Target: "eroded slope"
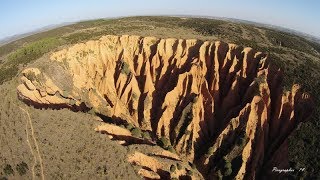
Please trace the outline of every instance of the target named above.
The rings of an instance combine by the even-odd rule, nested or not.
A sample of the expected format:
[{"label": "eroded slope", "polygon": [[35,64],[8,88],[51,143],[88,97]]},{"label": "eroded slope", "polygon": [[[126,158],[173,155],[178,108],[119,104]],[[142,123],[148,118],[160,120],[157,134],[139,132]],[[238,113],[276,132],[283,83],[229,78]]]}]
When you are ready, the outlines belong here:
[{"label": "eroded slope", "polygon": [[[167,139],[169,144],[167,148],[177,153],[181,159],[194,163],[205,178],[217,177],[220,173],[230,177],[254,179],[261,174],[269,174],[273,166],[286,167],[287,161],[286,156],[278,155],[287,149],[286,140],[288,136],[298,124],[308,118],[313,107],[309,95],[302,92],[299,85],[294,85],[290,91],[284,91],[281,86],[282,74],[278,69],[270,67],[267,55],[252,49],[225,43],[194,40],[172,39],[158,39],[154,37],[124,36],[104,36],[100,40],[77,44],[71,47],[52,54],[50,60],[57,65],[50,69],[42,70],[35,68],[30,68],[23,71],[22,84],[18,86],[18,94],[20,98],[29,104],[38,107],[63,108],[68,107],[74,110],[93,111],[103,117],[111,117],[110,123],[131,125],[145,132],[152,134],[149,140],[140,137],[134,138],[124,130],[120,131],[107,128],[103,130],[117,139],[124,140],[123,145],[128,141],[132,143],[141,143],[153,145],[158,139]],[[155,169],[149,168],[139,172],[144,175],[147,169],[155,178],[157,173],[160,177],[175,176]],[[232,163],[232,172],[225,170],[228,163]],[[270,171],[259,172],[261,168],[270,168]],[[117,135],[112,132],[118,132],[123,134]]]}]

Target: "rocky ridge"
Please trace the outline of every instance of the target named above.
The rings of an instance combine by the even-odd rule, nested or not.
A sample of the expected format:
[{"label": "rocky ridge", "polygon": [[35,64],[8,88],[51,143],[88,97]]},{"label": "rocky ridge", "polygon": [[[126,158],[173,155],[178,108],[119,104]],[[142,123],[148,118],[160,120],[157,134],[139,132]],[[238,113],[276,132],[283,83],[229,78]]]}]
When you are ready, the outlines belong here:
[{"label": "rocky ridge", "polygon": [[[50,61],[56,65],[47,70],[32,68],[25,69],[22,73],[21,83],[17,89],[19,98],[27,103],[36,107],[47,108],[70,108],[74,110],[92,111],[99,115],[107,122],[119,125],[131,125],[142,133],[148,132],[151,138],[133,137],[132,131],[112,125],[97,127],[97,131],[105,132],[123,144],[140,143],[153,145],[162,139],[168,141],[163,148],[169,149],[175,153],[182,159],[196,165],[203,177],[208,179],[217,178],[222,175],[239,179],[253,179],[267,175],[272,176],[272,167],[288,167],[286,156],[281,154],[286,151],[287,147],[286,139],[299,123],[304,121],[310,116],[313,106],[310,96],[302,91],[300,85],[293,85],[291,89],[285,90],[280,86],[283,78],[282,72],[270,64],[270,60],[266,54],[256,51],[251,48],[220,42],[201,41],[193,39],[186,40],[180,39],[160,39],[153,37],[127,36],[117,36],[107,35],[98,40],[77,44],[69,48],[51,54]],[[152,168],[139,170],[139,174],[154,178],[173,177],[172,173],[164,173],[158,169],[167,169],[162,165]],[[129,162],[136,162],[134,156],[145,157],[138,152],[128,158]],[[262,169],[270,169],[270,171],[259,171]]]}]

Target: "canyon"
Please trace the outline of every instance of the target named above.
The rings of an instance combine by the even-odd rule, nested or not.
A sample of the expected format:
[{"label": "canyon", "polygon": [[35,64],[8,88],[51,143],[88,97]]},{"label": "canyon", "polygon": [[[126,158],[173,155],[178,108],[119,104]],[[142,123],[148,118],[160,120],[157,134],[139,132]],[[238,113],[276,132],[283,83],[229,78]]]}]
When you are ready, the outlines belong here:
[{"label": "canyon", "polygon": [[[257,51],[249,47],[244,47],[219,41],[203,41],[195,39],[185,39],[146,37],[127,35],[120,36],[108,35],[99,39],[77,44],[50,54],[50,65],[44,68],[32,67],[23,70],[21,74],[21,84],[17,87],[18,99],[37,108],[50,108],[55,109],[68,108],[74,111],[92,112],[102,118],[107,124],[99,126],[95,130],[106,134],[123,145],[140,144],[151,146],[149,155],[138,152],[128,155],[128,162],[141,167],[138,172],[143,177],[156,179],[165,178],[175,178],[214,179],[222,176],[238,179],[256,179],[260,177],[278,177],[279,175],[272,172],[273,167],[284,168],[289,167],[287,153],[288,149],[287,138],[301,123],[307,120],[314,108],[314,104],[309,94],[304,92],[298,84],[294,84],[289,90],[282,87],[283,75],[280,69],[272,64],[268,54]],[[182,163],[183,168],[171,172],[172,162]],[[155,150],[157,144],[164,148]]]}]

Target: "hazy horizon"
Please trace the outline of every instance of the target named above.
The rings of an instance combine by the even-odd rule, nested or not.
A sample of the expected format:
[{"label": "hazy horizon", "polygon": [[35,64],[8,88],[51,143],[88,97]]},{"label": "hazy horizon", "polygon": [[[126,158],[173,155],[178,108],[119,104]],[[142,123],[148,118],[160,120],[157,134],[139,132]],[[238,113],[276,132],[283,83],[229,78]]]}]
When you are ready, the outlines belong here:
[{"label": "hazy horizon", "polygon": [[9,1],[1,2],[0,23],[2,27],[0,31],[0,40],[17,35],[32,32],[48,26],[94,19],[119,17],[124,16],[166,15],[173,16],[177,15],[194,16],[206,16],[222,18],[231,18],[278,26],[289,29],[294,30],[320,38],[320,24],[314,22],[320,14],[317,10],[320,6],[320,2],[312,2],[304,3],[297,0],[289,1],[287,0],[279,2],[274,0],[266,2],[256,2],[252,0],[247,0],[243,2],[239,2],[234,0],[228,0],[223,2],[219,1],[209,1],[207,0],[194,2],[178,0],[173,2],[167,0],[154,2],[150,2],[145,0],[139,0],[135,1],[123,0],[115,2],[109,2],[97,0],[91,2],[82,0],[76,1],[72,0],[68,1],[57,1],[51,2],[36,0],[30,1],[15,0]]}]

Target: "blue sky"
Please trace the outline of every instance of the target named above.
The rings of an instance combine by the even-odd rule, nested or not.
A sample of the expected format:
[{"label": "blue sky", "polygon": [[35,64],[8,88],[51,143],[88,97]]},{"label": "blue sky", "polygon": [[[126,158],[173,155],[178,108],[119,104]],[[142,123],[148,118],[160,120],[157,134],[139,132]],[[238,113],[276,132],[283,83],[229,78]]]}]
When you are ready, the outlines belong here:
[{"label": "blue sky", "polygon": [[2,0],[0,3],[0,39],[16,34],[28,32],[49,25],[82,20],[109,17],[137,15],[173,15],[177,14],[192,15],[199,15],[225,17],[241,19],[282,26],[311,34],[320,37],[320,1],[316,0],[302,1],[304,0],[269,0],[265,1],[251,0],[245,0],[241,1],[237,0],[166,0],[157,1],[153,0],[55,0],[51,1],[47,0]]}]

